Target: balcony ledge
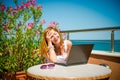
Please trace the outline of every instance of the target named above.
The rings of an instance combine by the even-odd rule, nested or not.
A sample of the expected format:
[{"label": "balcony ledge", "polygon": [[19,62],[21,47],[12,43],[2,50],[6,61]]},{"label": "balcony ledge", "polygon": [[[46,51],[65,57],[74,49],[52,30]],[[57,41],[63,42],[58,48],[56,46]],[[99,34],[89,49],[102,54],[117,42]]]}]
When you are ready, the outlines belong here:
[{"label": "balcony ledge", "polygon": [[100,55],[115,57],[120,57],[120,52],[114,52],[114,53],[106,51],[94,50],[93,49],[91,53],[93,54]]}]

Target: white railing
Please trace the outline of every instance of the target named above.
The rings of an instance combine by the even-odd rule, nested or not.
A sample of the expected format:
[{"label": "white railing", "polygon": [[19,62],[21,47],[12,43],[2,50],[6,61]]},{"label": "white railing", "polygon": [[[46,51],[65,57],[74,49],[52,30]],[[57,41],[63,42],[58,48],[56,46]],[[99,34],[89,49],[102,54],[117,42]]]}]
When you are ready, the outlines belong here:
[{"label": "white railing", "polygon": [[116,30],[120,30],[120,26],[115,26],[117,27],[112,27],[102,28],[88,29],[74,30],[65,30],[61,31],[63,33],[67,33],[67,38],[68,40],[70,36],[69,35],[70,33],[81,32],[89,32],[94,31],[92,32],[103,31],[111,31],[111,52],[114,53],[114,33]]}]

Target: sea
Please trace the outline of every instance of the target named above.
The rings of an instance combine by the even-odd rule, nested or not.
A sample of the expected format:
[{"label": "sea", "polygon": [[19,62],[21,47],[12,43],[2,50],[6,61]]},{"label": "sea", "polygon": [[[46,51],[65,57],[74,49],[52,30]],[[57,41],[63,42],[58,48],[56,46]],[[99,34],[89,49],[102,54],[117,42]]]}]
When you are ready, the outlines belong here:
[{"label": "sea", "polygon": [[[94,44],[93,50],[98,50],[111,52],[111,41],[109,40],[71,40],[73,45],[82,44]],[[114,40],[114,52],[120,52],[120,40]]]}]

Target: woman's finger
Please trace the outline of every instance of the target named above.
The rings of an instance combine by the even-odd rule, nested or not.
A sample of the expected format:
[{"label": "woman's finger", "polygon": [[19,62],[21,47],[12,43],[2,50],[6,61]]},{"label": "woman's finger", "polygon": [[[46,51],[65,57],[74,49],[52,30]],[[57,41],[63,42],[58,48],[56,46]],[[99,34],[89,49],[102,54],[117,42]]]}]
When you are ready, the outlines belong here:
[{"label": "woman's finger", "polygon": [[51,38],[53,34],[53,32],[49,31],[48,34],[49,37]]}]

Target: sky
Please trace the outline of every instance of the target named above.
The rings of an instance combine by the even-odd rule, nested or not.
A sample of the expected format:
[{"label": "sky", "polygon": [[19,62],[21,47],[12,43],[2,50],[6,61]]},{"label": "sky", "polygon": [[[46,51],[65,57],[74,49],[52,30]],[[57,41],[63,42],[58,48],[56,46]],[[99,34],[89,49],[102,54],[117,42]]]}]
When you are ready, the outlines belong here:
[{"label": "sky", "polygon": [[[49,22],[54,21],[59,22],[59,28],[62,30],[74,30],[89,29],[100,28],[111,27],[115,27],[120,26],[120,0],[37,0],[37,4],[43,5],[41,6],[43,7],[42,14],[42,19],[44,19],[46,20],[46,24],[42,27],[46,28]],[[103,32],[93,32],[71,33],[70,35],[70,39],[73,40],[110,40],[111,36],[110,38],[111,32],[109,31],[105,32],[101,31]],[[12,0],[0,0],[1,1],[7,5],[13,5]],[[120,30],[116,31],[115,32],[115,38],[116,40],[120,40]],[[21,1],[23,0],[18,0]]]}]

